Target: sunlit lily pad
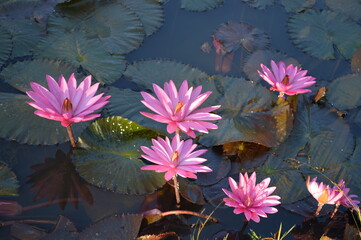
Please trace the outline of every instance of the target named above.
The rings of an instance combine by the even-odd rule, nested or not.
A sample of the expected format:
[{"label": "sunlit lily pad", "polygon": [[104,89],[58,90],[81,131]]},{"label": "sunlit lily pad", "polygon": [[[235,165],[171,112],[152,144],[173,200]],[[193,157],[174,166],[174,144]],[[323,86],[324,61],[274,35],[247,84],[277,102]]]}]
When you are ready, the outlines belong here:
[{"label": "sunlit lily pad", "polygon": [[219,145],[230,142],[241,141],[252,142],[271,147],[277,146],[288,134],[292,127],[292,115],[289,106],[286,102],[279,99],[270,91],[260,85],[247,81],[242,78],[220,77],[214,77],[209,80],[202,80],[196,83],[203,85],[204,91],[209,90],[213,91],[212,96],[206,101],[205,105],[213,105],[220,104],[221,108],[216,111],[223,118],[217,122],[218,130],[212,130],[209,134],[201,136],[200,141],[203,145],[210,146]]},{"label": "sunlit lily pad", "polygon": [[181,8],[183,8],[190,11],[205,11],[213,9],[217,7],[224,2],[222,1],[224,0],[196,0],[198,1],[190,0],[181,0]]},{"label": "sunlit lily pad", "polygon": [[12,49],[12,45],[11,36],[9,32],[2,27],[0,25],[0,62],[0,66],[8,59]]},{"label": "sunlit lily pad", "polygon": [[293,1],[285,0],[280,0],[281,4],[284,6],[286,11],[289,12],[300,12],[305,9],[310,8],[316,3],[316,0],[291,0]]},{"label": "sunlit lily pad", "polygon": [[260,80],[261,78],[258,73],[257,70],[262,71],[260,64],[263,64],[269,66],[270,61],[273,60],[276,62],[281,61],[285,62],[286,65],[292,64],[296,66],[300,65],[299,64],[297,60],[291,57],[288,57],[286,54],[272,50],[258,50],[251,54],[247,59],[245,64],[244,65],[243,70],[249,79],[255,81]]},{"label": "sunlit lily pad", "polygon": [[207,74],[203,72],[196,68],[194,68],[189,65],[184,64],[173,61],[167,60],[148,60],[144,61],[135,62],[128,66],[124,74],[128,78],[129,78],[134,82],[143,87],[148,89],[152,89],[152,83],[154,83],[162,87],[163,87],[164,82],[168,82],[169,80],[173,80],[178,88],[184,80],[193,81],[193,80],[207,77]]},{"label": "sunlit lily pad", "polygon": [[288,28],[293,42],[301,49],[312,56],[322,59],[335,59],[334,45],[346,59],[350,59],[359,47],[361,43],[361,27],[340,14],[329,11],[316,11],[312,10],[302,13],[296,14],[289,19]]},{"label": "sunlit lily pad", "polygon": [[43,40],[37,50],[37,56],[51,59],[62,60],[70,63],[76,66],[81,66],[93,76],[98,81],[102,83],[111,83],[120,78],[125,67],[124,57],[120,55],[111,55],[104,49],[100,40],[94,39],[87,39],[84,34],[77,32],[76,33],[58,34],[52,34],[45,38]]},{"label": "sunlit lily pad", "polygon": [[258,9],[262,10],[269,6],[270,6],[274,4],[274,0],[241,0],[246,3],[247,3],[251,6]]},{"label": "sunlit lily pad", "polygon": [[242,22],[230,22],[221,25],[214,34],[215,40],[220,41],[227,52],[231,52],[235,51],[241,47],[245,48],[247,51],[252,52],[259,49],[263,49],[268,46],[270,41],[268,35],[262,31],[246,23]]},{"label": "sunlit lily pad", "polygon": [[[31,100],[28,96],[20,94],[4,93],[0,93],[0,119],[2,127],[0,129],[0,137],[10,140],[14,140],[21,143],[36,145],[40,144],[49,145],[70,141],[65,127],[61,126],[60,122],[42,118],[34,114],[35,109],[27,104],[26,102]],[[71,125],[76,138],[89,123],[90,122],[82,122]]]},{"label": "sunlit lily pad", "polygon": [[5,165],[0,163],[0,195],[3,196],[16,196],[18,195],[18,191],[19,185],[15,174]]},{"label": "sunlit lily pad", "polygon": [[147,36],[149,36],[155,32],[163,23],[163,10],[161,6],[157,0],[122,0],[122,3],[127,7],[134,11],[140,19],[144,27],[145,32]]},{"label": "sunlit lily pad", "polygon": [[111,117],[98,120],[89,126],[82,134],[79,138],[79,147],[84,148],[74,151],[74,163],[80,175],[89,182],[99,187],[125,194],[143,194],[152,192],[164,185],[165,181],[163,175],[152,171],[144,171],[139,168],[145,165],[139,158],[141,154],[140,146],[151,146],[150,138],[155,138],[158,134],[122,117]]},{"label": "sunlit lily pad", "polygon": [[327,94],[327,98],[337,109],[342,110],[350,109],[355,108],[361,106],[361,74],[352,74],[350,75],[343,76],[332,81],[332,82],[327,88],[330,90]]},{"label": "sunlit lily pad", "polygon": [[351,18],[356,21],[359,21],[361,18],[360,11],[361,13],[361,2],[358,0],[325,0],[326,5],[332,10],[343,14]]},{"label": "sunlit lily pad", "polygon": [[43,86],[47,86],[46,79],[46,75],[49,75],[56,79],[62,74],[67,80],[71,74],[77,72],[77,66],[72,66],[71,64],[65,63],[57,60],[37,59],[34,60],[30,60],[18,62],[14,64],[10,65],[1,72],[0,76],[5,79],[5,81],[15,88],[23,92],[31,90],[30,82],[35,82],[40,84]]},{"label": "sunlit lily pad", "polygon": [[125,240],[134,239],[137,237],[143,217],[143,214],[134,214],[120,215],[116,214],[106,218],[98,222],[81,232],[79,236],[79,240],[87,240],[91,239],[102,240]]}]

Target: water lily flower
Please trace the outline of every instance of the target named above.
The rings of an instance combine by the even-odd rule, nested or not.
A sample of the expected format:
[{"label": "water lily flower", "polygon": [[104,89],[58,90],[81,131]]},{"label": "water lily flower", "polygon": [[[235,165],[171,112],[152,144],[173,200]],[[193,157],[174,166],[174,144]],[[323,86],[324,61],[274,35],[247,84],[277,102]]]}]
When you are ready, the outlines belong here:
[{"label": "water lily flower", "polygon": [[360,203],[361,202],[353,198],[358,198],[358,195],[353,195],[355,194],[348,195],[350,188],[346,188],[345,183],[346,182],[342,179],[341,179],[338,184],[333,187],[333,190],[336,191],[341,191],[343,192],[343,196],[340,198],[336,204],[340,204],[345,207],[355,209]]},{"label": "water lily flower", "polygon": [[337,188],[330,188],[329,185],[324,185],[322,181],[319,185],[317,182],[317,177],[313,178],[310,182],[310,177],[309,175],[306,181],[306,185],[308,190],[311,194],[318,202],[318,208],[316,211],[315,216],[319,216],[318,215],[322,208],[324,204],[335,204],[340,201],[340,200],[344,194],[342,190]]},{"label": "water lily flower", "polygon": [[244,213],[247,220],[248,221],[252,220],[257,223],[260,221],[260,217],[267,217],[267,214],[270,214],[278,212],[278,210],[272,206],[280,205],[280,197],[276,195],[270,195],[275,191],[276,187],[267,187],[270,183],[270,178],[267,178],[260,182],[261,183],[256,184],[256,174],[254,171],[249,178],[246,172],[243,176],[241,172],[239,175],[239,185],[233,178],[229,177],[229,183],[231,190],[222,189],[228,197],[223,199],[226,205],[235,208],[233,212],[236,214]]},{"label": "water lily flower", "polygon": [[267,82],[272,86],[270,90],[280,91],[279,97],[283,97],[285,94],[289,95],[302,94],[312,91],[306,88],[314,84],[316,78],[310,76],[306,76],[308,70],[303,70],[291,64],[286,67],[284,62],[280,61],[277,65],[272,59],[271,62],[272,71],[264,65],[262,63],[261,66],[263,73],[258,71],[259,75]]},{"label": "water lily flower", "polygon": [[100,116],[100,114],[93,114],[93,112],[99,109],[108,103],[109,96],[103,97],[103,93],[94,96],[98,90],[99,82],[91,86],[91,75],[87,76],[77,87],[77,81],[72,73],[67,83],[62,74],[57,82],[50,76],[46,74],[46,78],[49,89],[46,88],[35,82],[31,82],[30,85],[33,91],[27,91],[26,94],[35,102],[26,102],[31,106],[37,109],[34,113],[41,117],[53,120],[60,121],[62,126],[67,127],[69,134],[70,124],[79,122],[91,120]]},{"label": "water lily flower", "polygon": [[141,92],[143,98],[142,103],[151,110],[155,112],[156,114],[145,112],[141,112],[141,114],[154,120],[163,123],[167,123],[167,129],[168,133],[179,132],[179,130],[193,138],[196,137],[194,131],[205,133],[208,133],[208,129],[218,129],[217,125],[206,121],[222,119],[220,116],[210,112],[220,108],[220,105],[197,109],[210,95],[211,91],[201,94],[202,86],[188,88],[188,82],[184,80],[178,92],[173,81],[171,80],[164,83],[164,90],[156,84],[153,84],[153,88],[157,98],[145,92]]}]

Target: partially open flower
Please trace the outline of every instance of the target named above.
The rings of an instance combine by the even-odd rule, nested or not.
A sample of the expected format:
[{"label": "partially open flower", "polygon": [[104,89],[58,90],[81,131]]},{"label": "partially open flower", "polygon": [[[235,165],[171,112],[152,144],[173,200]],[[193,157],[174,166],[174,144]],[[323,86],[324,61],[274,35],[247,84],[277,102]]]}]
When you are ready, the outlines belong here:
[{"label": "partially open flower", "polygon": [[350,190],[350,188],[346,188],[345,183],[346,182],[342,179],[341,179],[336,187],[336,184],[333,188],[334,191],[341,191],[343,192],[343,196],[341,197],[337,203],[338,204],[340,204],[345,207],[354,209],[355,208],[360,204],[360,201],[353,198],[358,198],[358,195],[353,195],[355,194],[348,195]]},{"label": "partially open flower", "polygon": [[283,97],[284,94],[291,95],[300,94],[310,92],[312,91],[306,88],[316,83],[315,78],[310,76],[306,76],[308,70],[303,70],[291,64],[286,67],[284,62],[280,61],[277,65],[272,59],[271,63],[272,71],[264,65],[262,63],[261,66],[263,73],[258,71],[259,75],[267,82],[272,86],[270,90],[280,91],[279,97]]}]

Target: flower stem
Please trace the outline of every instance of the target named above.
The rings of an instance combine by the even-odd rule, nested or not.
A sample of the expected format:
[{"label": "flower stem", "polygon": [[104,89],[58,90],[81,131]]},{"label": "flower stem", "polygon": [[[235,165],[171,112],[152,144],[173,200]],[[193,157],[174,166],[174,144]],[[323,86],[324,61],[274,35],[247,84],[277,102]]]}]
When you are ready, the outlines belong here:
[{"label": "flower stem", "polygon": [[218,219],[212,217],[208,215],[203,214],[191,211],[183,210],[172,210],[174,211],[169,211],[161,213],[159,214],[163,217],[170,215],[177,215],[182,214],[191,215],[207,219],[211,220],[213,222],[217,223],[219,222]]},{"label": "flower stem", "polygon": [[52,201],[50,201],[34,205],[25,207],[22,208],[23,211],[27,211],[41,207],[48,206],[54,204],[55,204],[63,202],[79,202],[79,199],[75,198],[66,199],[66,198],[64,199],[59,199]]},{"label": "flower stem", "polygon": [[320,203],[319,202],[318,207],[314,215],[315,216],[317,217],[319,214],[324,204]]},{"label": "flower stem", "polygon": [[338,210],[338,209],[340,205],[339,203],[337,204],[336,205],[332,214],[330,217],[332,219],[335,215]]},{"label": "flower stem", "polygon": [[177,207],[179,208],[180,206],[180,199],[179,188],[179,184],[177,180],[177,175],[175,175],[174,177],[173,175],[174,186],[176,198]]},{"label": "flower stem", "polygon": [[245,219],[241,230],[240,233],[242,235],[247,227],[249,222],[247,219]]},{"label": "flower stem", "polygon": [[70,141],[73,148],[77,147],[76,146],[76,143],[74,138],[71,126],[70,125],[65,128],[67,128],[67,132],[69,136]]}]

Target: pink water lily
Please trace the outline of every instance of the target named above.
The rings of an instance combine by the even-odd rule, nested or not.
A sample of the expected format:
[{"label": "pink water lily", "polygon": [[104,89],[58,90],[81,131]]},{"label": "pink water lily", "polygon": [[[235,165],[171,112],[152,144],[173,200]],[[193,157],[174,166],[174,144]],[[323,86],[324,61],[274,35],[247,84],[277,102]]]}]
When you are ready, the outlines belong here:
[{"label": "pink water lily", "polygon": [[141,148],[145,155],[140,155],[145,159],[157,165],[148,165],[141,168],[143,170],[153,170],[157,172],[166,172],[164,178],[168,181],[174,177],[178,175],[185,178],[192,178],[196,179],[197,177],[195,173],[200,172],[211,172],[212,170],[208,167],[200,164],[207,160],[198,156],[204,154],[207,150],[203,149],[194,151],[197,146],[196,144],[193,144],[192,139],[185,140],[181,140],[177,133],[171,142],[167,136],[165,139],[158,137],[157,140],[152,139],[153,146],[150,148],[143,146]]},{"label": "pink water lily", "polygon": [[233,212],[236,214],[244,213],[247,220],[248,221],[252,220],[258,223],[260,221],[260,217],[267,217],[267,214],[270,214],[278,212],[278,210],[272,206],[280,205],[280,197],[276,195],[270,195],[275,191],[276,187],[268,187],[270,182],[270,178],[266,178],[258,184],[256,184],[256,174],[254,171],[249,178],[246,172],[243,176],[241,172],[239,175],[239,185],[233,178],[229,177],[229,183],[231,190],[222,189],[228,197],[223,199],[226,205],[235,208]]},{"label": "pink water lily", "polygon": [[290,95],[301,94],[312,91],[306,88],[314,84],[316,78],[310,76],[306,76],[308,71],[297,67],[291,64],[286,67],[284,62],[280,61],[277,65],[272,59],[271,62],[272,71],[264,65],[262,63],[261,66],[263,73],[258,71],[259,75],[267,82],[272,86],[270,90],[280,91],[279,96],[283,98],[284,94]]},{"label": "pink water lily", "polygon": [[221,107],[220,105],[197,109],[210,95],[211,91],[201,94],[202,86],[198,86],[194,90],[193,87],[188,88],[188,82],[184,80],[178,92],[173,81],[171,80],[164,83],[164,89],[153,83],[153,88],[157,98],[145,92],[141,92],[141,94],[144,99],[142,103],[156,114],[145,112],[140,112],[145,116],[159,122],[168,124],[166,130],[170,133],[178,132],[179,130],[193,138],[196,137],[194,131],[205,133],[208,133],[208,129],[218,129],[217,125],[206,121],[222,119],[221,117],[211,112]]},{"label": "pink water lily", "polygon": [[353,198],[358,198],[358,195],[354,195],[354,194],[349,195],[350,188],[347,188],[343,179],[341,179],[338,184],[333,187],[333,191],[342,191],[343,193],[342,197],[336,202],[336,204],[340,204],[345,207],[354,209],[355,208],[360,204],[360,201]]},{"label": "pink water lily", "polygon": [[28,104],[37,109],[34,113],[41,117],[62,122],[62,126],[67,127],[73,123],[91,120],[100,116],[100,114],[91,114],[95,111],[107,104],[110,96],[103,97],[103,93],[94,96],[98,88],[99,82],[91,86],[91,75],[87,76],[77,87],[77,81],[72,73],[67,83],[62,74],[57,82],[50,76],[46,74],[46,78],[49,89],[47,89],[39,84],[34,82],[29,83],[34,91],[27,91],[26,94],[35,102],[27,102]]}]

